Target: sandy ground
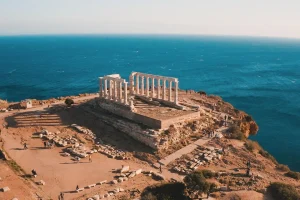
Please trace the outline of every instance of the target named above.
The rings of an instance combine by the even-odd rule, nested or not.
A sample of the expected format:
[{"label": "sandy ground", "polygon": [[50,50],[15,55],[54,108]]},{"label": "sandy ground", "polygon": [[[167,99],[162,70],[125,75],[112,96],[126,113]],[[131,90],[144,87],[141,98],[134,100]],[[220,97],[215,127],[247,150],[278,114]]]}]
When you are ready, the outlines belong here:
[{"label": "sandy ground", "polygon": [[[12,159],[16,161],[24,171],[23,177],[12,171],[4,162],[0,162],[0,176],[3,180],[0,183],[0,187],[8,186],[12,190],[6,193],[0,193],[0,200],[12,199],[14,197],[21,199],[36,199],[35,193],[47,199],[58,199],[59,192],[65,192],[65,199],[85,199],[99,193],[103,194],[118,187],[126,189],[125,194],[130,194],[132,191],[137,189],[141,191],[147,186],[158,182],[144,175],[140,175],[126,182],[116,185],[104,184],[77,194],[73,192],[77,185],[81,188],[105,180],[110,181],[114,179],[115,174],[112,170],[119,168],[123,165],[129,165],[132,170],[141,168],[145,170],[149,170],[158,171],[149,165],[156,162],[158,158],[153,150],[134,140],[125,134],[115,129],[104,123],[94,116],[85,112],[78,106],[67,108],[63,105],[57,103],[54,109],[48,109],[47,105],[19,112],[0,113],[0,119],[1,137],[5,140],[4,149]],[[63,147],[56,147],[52,149],[43,149],[43,141],[39,138],[32,138],[33,134],[39,132],[44,128],[52,132],[59,132],[65,135],[74,135],[79,134],[74,130],[68,126],[72,124],[76,124],[89,129],[94,133],[106,144],[112,145],[125,152],[131,155],[132,160],[118,160],[109,158],[103,154],[97,153],[92,155],[92,162],[89,162],[87,158],[83,159],[77,164],[69,157],[64,157],[59,154],[63,151]],[[276,171],[273,163],[259,155],[256,157],[254,153],[247,152],[244,148],[243,142],[229,139],[229,143],[234,146],[237,150],[222,160],[205,168],[217,171],[222,170],[231,171],[235,168],[244,168],[246,160],[250,159],[264,164],[265,170],[258,172],[268,181],[273,181],[288,182],[297,185],[296,181],[284,177],[282,172]],[[212,99],[203,98],[196,94],[188,94],[179,98],[187,103],[199,102],[207,108],[214,103]],[[259,193],[250,191],[239,191],[238,194],[243,199],[268,199]],[[174,178],[179,180],[183,177],[164,168],[162,173],[167,179]],[[140,157],[147,156],[148,163],[140,160],[133,157],[136,153],[140,153]],[[38,176],[35,178],[29,178],[32,169],[36,169]],[[34,183],[41,180],[46,182],[46,186],[38,186]],[[88,147],[92,147],[92,142],[82,137]],[[80,98],[80,101],[84,101],[94,98],[94,96]],[[28,145],[28,149],[23,151],[23,144],[25,141]],[[224,199],[229,198],[232,192],[226,194]],[[2,125],[8,124],[8,128],[3,128]],[[240,173],[245,173],[242,169]],[[158,110],[153,109],[154,113]],[[182,94],[186,92],[179,92]],[[173,112],[171,108],[170,113]]]},{"label": "sandy ground", "polygon": [[[33,184],[38,181],[42,180],[46,182],[46,186],[39,186],[40,190],[34,189],[30,191],[37,191],[38,195],[45,197],[45,199],[57,199],[60,192],[65,192],[65,199],[69,199],[80,198],[85,199],[82,195],[89,193],[91,194],[108,191],[116,188],[116,186],[106,185],[87,190],[83,193],[73,193],[77,185],[83,187],[105,180],[109,181],[113,180],[115,175],[112,170],[119,168],[123,165],[129,165],[131,169],[157,170],[151,167],[149,164],[133,158],[132,160],[118,160],[109,158],[102,154],[98,153],[92,154],[92,162],[88,162],[88,158],[83,159],[78,163],[74,162],[70,157],[64,157],[60,155],[64,147],[56,147],[52,149],[43,149],[43,141],[39,138],[32,138],[33,134],[39,132],[44,128],[52,132],[60,131],[62,134],[73,135],[78,133],[68,126],[75,123],[88,128],[98,135],[105,143],[116,146],[124,151],[131,153],[135,151],[140,152],[151,153],[152,150],[120,132],[103,123],[92,115],[85,113],[79,108],[75,107],[67,109],[57,107],[58,111],[54,112],[45,108],[38,110],[17,113],[1,120],[1,124],[9,124],[9,129],[3,128],[1,135],[5,142],[3,147],[10,157],[18,163],[28,176],[31,174],[31,170],[36,169],[38,176],[35,178],[29,178]],[[145,187],[156,182],[152,178],[142,175],[120,185],[125,189],[131,189],[136,188],[141,190]],[[164,175],[169,179],[173,174],[164,169]],[[23,150],[23,141],[28,144],[28,150]],[[92,143],[86,140],[88,146],[92,146]],[[178,177],[180,176],[174,173],[174,176]],[[24,197],[29,194],[23,193]],[[18,192],[22,193],[22,189]]]},{"label": "sandy ground", "polygon": [[30,192],[32,191],[31,184],[29,181],[27,181],[18,175],[15,174],[15,173],[4,161],[0,160],[0,178],[1,176],[0,184],[0,188],[7,187],[7,185],[10,189],[10,191],[6,192],[0,192],[0,199],[3,200],[9,200],[14,198],[17,197],[20,199],[29,200],[35,199],[36,196],[32,193]]}]

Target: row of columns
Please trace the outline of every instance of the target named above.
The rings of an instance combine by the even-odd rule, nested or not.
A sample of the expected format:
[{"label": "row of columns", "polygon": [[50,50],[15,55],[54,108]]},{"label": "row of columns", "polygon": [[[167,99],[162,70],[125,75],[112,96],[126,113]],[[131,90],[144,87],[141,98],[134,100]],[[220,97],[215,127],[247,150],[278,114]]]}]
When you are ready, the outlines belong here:
[{"label": "row of columns", "polygon": [[[169,101],[174,103],[178,105],[178,80],[174,78],[173,79],[165,77],[145,74],[136,73],[132,73],[130,77],[130,89],[132,96],[133,94],[144,95],[150,98],[149,92],[150,90],[149,79],[152,79],[151,92],[151,97]],[[174,97],[172,101],[172,87],[174,81],[175,87],[175,93]],[[168,80],[169,89],[168,93],[169,91],[168,100],[166,91],[167,87],[167,82]],[[157,89],[155,92],[155,80],[157,83]],[[161,85],[161,80],[163,83],[162,88]],[[145,87],[145,79],[146,81],[146,89]],[[162,90],[162,97],[161,94],[161,88]],[[134,78],[135,80],[135,85],[134,82]],[[146,94],[145,94],[145,90],[146,90]],[[140,83],[141,80],[141,85]]]},{"label": "row of columns", "polygon": [[[100,97],[116,101],[121,103],[128,104],[127,89],[127,85],[128,83],[123,79],[114,78],[104,77],[100,77],[99,80],[99,95]],[[124,85],[124,90],[123,88]]]}]

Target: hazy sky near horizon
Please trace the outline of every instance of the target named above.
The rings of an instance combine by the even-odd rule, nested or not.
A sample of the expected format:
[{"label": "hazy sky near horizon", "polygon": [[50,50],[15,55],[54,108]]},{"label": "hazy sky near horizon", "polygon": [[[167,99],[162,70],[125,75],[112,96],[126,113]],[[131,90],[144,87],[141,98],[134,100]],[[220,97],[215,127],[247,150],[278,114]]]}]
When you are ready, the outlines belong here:
[{"label": "hazy sky near horizon", "polygon": [[39,34],[74,34],[123,33],[174,34],[237,35],[283,37],[291,37],[300,38],[300,0],[199,0],[101,0],[0,0],[0,35]]}]

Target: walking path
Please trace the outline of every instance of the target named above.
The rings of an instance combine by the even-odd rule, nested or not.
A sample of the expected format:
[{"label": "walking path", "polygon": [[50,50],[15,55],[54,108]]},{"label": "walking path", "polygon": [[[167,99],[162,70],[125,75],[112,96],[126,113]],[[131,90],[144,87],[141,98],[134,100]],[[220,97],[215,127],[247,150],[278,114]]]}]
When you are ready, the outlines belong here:
[{"label": "walking path", "polygon": [[[154,164],[155,167],[159,167],[160,163],[165,166],[166,166],[171,162],[182,156],[191,152],[197,148],[198,147],[205,144],[212,139],[210,138],[205,138],[207,137],[203,138],[202,138],[187,146],[175,152],[160,160],[159,159],[159,163]],[[227,128],[228,127],[221,127],[215,131],[216,135],[218,133],[223,133],[221,132]]]},{"label": "walking path", "polygon": [[[49,107],[48,106],[46,103],[46,105],[36,106],[32,108],[27,109],[23,109],[19,111],[17,110],[10,111],[2,113],[0,113],[0,118],[3,118],[11,115],[16,113],[20,113],[34,111],[42,110]],[[99,96],[100,95],[90,95],[88,96],[80,97],[72,99],[75,101],[81,101],[86,100],[93,99]],[[61,100],[55,103],[51,103],[50,106],[56,105],[65,104],[64,101],[65,100]]]}]

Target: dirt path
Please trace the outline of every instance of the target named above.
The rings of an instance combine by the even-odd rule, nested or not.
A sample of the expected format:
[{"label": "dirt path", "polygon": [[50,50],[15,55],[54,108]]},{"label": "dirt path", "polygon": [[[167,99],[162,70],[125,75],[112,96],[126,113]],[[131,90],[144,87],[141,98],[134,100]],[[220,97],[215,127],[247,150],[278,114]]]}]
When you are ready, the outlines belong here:
[{"label": "dirt path", "polygon": [[[18,111],[18,110],[11,111],[3,113],[0,113],[0,119],[1,119],[14,114],[19,113],[29,112],[42,110],[49,107],[47,106],[49,105],[43,105],[39,106],[36,106],[32,108],[27,109]],[[76,102],[88,100],[93,99],[99,96],[97,95],[89,95],[91,96],[80,97],[73,99],[75,102],[76,104]],[[64,101],[65,100],[62,100],[55,103],[52,103],[51,106],[65,104]]]}]

